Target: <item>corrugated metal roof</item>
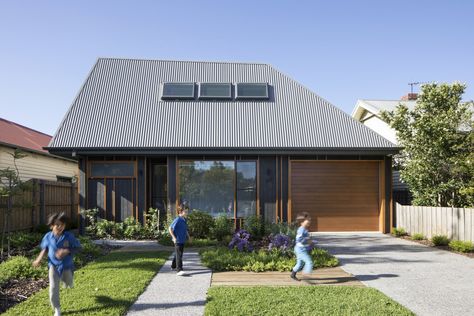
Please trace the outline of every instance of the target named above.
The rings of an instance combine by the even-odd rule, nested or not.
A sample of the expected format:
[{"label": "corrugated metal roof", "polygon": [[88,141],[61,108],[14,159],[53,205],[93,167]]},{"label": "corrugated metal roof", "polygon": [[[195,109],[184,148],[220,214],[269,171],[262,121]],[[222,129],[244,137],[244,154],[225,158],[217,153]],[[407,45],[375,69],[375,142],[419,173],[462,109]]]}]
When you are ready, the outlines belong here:
[{"label": "corrugated metal roof", "polygon": [[0,118],[0,142],[6,144],[16,147],[19,147],[36,151],[41,152],[45,154],[49,154],[48,151],[43,149],[51,140],[51,136],[16,123],[2,118]]},{"label": "corrugated metal roof", "polygon": [[[49,145],[50,149],[109,148],[200,148],[204,149],[221,148],[279,148],[358,149],[395,149],[396,146],[294,80],[267,64],[246,63],[170,61],[156,60],[108,59],[98,60]],[[165,101],[160,99],[160,87],[163,82],[267,82],[270,86],[270,99],[266,101]]]}]

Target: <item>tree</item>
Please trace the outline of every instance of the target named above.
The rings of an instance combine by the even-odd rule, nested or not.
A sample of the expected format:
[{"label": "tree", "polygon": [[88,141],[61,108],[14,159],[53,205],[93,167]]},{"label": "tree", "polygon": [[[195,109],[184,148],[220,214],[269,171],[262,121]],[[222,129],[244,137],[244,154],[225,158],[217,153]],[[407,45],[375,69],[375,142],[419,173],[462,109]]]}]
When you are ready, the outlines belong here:
[{"label": "tree", "polygon": [[17,149],[12,153],[8,154],[12,156],[14,168],[8,167],[4,169],[0,169],[0,197],[7,199],[6,207],[4,211],[0,253],[0,257],[3,259],[5,238],[7,242],[7,254],[10,255],[10,221],[14,206],[14,200],[18,205],[22,201],[15,201],[15,197],[20,197],[26,188],[27,190],[28,184],[21,180],[17,165],[17,160],[24,158],[27,155],[21,151]]},{"label": "tree", "polygon": [[383,112],[382,117],[390,126],[396,130],[399,143],[403,148],[400,154],[395,157],[396,162],[400,168],[401,179],[408,185],[413,195],[413,204],[418,205],[467,207],[473,205],[474,147],[472,102],[460,102],[466,86],[460,83],[446,84],[440,84],[432,83],[421,86],[421,92],[414,110],[409,110],[405,105],[401,104],[392,112]]}]

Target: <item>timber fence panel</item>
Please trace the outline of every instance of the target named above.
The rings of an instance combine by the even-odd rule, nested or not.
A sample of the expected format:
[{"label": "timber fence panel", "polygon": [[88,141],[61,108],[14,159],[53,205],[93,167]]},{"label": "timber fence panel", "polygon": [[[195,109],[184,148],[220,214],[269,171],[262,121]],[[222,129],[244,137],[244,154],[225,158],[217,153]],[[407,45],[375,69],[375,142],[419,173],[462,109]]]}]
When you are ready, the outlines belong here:
[{"label": "timber fence panel", "polygon": [[397,227],[405,229],[409,234],[421,233],[427,238],[440,234],[448,236],[448,238],[457,240],[474,241],[474,208],[468,208],[435,207],[419,206],[403,205],[395,203],[397,219]]}]

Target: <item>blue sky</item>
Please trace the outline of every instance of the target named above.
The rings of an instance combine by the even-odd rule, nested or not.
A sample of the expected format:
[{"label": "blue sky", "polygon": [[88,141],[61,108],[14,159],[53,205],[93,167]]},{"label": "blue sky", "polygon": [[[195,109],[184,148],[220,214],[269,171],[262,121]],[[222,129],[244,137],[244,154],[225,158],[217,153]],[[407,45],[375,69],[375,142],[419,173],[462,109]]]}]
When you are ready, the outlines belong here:
[{"label": "blue sky", "polygon": [[350,114],[358,98],[397,99],[409,91],[408,82],[419,81],[453,82],[460,81],[468,85],[464,99],[474,100],[474,1],[399,0],[395,1],[247,1],[142,1],[40,1],[0,0],[0,116],[46,133],[53,134],[97,58],[102,57],[118,57],[190,60],[249,61],[270,63]]}]

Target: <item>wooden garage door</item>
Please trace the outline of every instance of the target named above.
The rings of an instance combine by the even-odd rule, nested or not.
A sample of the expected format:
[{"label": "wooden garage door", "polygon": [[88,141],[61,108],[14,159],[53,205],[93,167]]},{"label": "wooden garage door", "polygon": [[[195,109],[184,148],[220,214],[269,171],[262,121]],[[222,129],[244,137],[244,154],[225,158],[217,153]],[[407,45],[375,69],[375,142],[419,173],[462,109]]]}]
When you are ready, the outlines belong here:
[{"label": "wooden garage door", "polygon": [[311,231],[379,231],[379,163],[367,161],[294,161],[291,164],[291,210],[294,221],[298,212],[306,211],[312,215],[312,224]]}]

